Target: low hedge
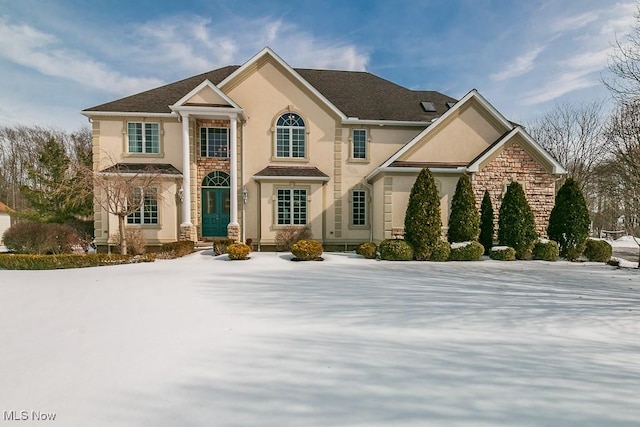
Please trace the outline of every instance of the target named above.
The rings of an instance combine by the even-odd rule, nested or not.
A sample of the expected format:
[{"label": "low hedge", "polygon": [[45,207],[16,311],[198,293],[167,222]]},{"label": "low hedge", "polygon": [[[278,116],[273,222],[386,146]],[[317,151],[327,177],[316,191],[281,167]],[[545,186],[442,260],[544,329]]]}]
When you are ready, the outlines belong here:
[{"label": "low hedge", "polygon": [[176,258],[184,256],[193,253],[195,249],[194,241],[181,241],[166,243],[161,246],[160,252],[169,254],[169,258]]},{"label": "low hedge", "polygon": [[73,254],[45,255],[7,254],[2,254],[0,257],[0,269],[15,270],[47,270],[58,269],[79,268],[145,262],[153,262],[156,258],[151,254],[147,254],[138,256],[114,254],[97,254],[77,255]]},{"label": "low hedge", "polygon": [[452,261],[479,261],[484,253],[484,249],[483,245],[476,241],[472,241],[470,242],[466,242],[466,244],[452,244],[452,246],[449,259]]},{"label": "low hedge", "polygon": [[586,243],[586,247],[584,252],[584,256],[590,261],[595,262],[602,262],[607,263],[611,259],[612,253],[612,246],[605,241],[601,240],[587,239]]},{"label": "low hedge", "polygon": [[243,243],[235,243],[227,246],[227,254],[231,260],[244,260],[248,259],[248,256],[251,252],[251,247]]},{"label": "low hedge", "polygon": [[323,247],[321,243],[317,241],[313,240],[300,240],[290,245],[290,250],[297,260],[306,261],[310,260],[314,260],[318,258],[322,255],[323,251]]},{"label": "low hedge", "polygon": [[375,243],[371,242],[367,242],[360,244],[356,249],[356,254],[360,255],[368,259],[375,259],[377,254],[377,249],[378,249]]},{"label": "low hedge", "polygon": [[451,252],[451,248],[449,243],[443,240],[439,240],[432,249],[430,260],[436,262],[444,262],[449,260]]},{"label": "low hedge", "polygon": [[532,251],[533,259],[535,260],[556,261],[559,256],[559,247],[558,243],[552,240],[543,240],[541,241],[537,241],[534,246]]},{"label": "low hedge", "polygon": [[505,261],[514,261],[516,258],[516,252],[514,248],[507,246],[496,246],[491,248],[489,253],[489,257],[494,260]]},{"label": "low hedge", "polygon": [[411,245],[403,239],[389,239],[381,242],[379,246],[380,256],[382,260],[401,261],[408,261],[413,260],[414,255],[414,251]]}]

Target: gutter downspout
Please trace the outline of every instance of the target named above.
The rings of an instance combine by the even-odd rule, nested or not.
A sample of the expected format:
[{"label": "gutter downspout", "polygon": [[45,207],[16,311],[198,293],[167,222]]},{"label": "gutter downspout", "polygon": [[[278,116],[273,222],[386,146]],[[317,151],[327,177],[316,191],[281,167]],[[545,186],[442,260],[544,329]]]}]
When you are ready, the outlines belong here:
[{"label": "gutter downspout", "polygon": [[368,183],[366,179],[362,181],[364,185],[367,189],[368,196],[367,205],[368,209],[367,210],[367,218],[369,225],[370,230],[369,235],[369,242],[373,242],[373,211],[372,207],[373,195],[373,185]]}]

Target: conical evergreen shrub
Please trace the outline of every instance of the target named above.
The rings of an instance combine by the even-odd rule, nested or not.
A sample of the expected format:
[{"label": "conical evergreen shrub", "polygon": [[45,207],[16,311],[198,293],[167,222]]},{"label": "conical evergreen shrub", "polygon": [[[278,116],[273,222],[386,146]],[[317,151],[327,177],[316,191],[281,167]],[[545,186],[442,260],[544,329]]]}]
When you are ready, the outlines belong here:
[{"label": "conical evergreen shrub", "polygon": [[438,191],[434,180],[429,170],[425,167],[419,174],[412,188],[405,216],[405,220],[404,239],[414,248],[414,256],[416,260],[429,260],[434,247],[437,245],[440,239],[442,222],[441,221],[440,204]]},{"label": "conical evergreen shrub", "polygon": [[586,241],[588,236],[590,223],[589,214],[583,194],[576,182],[572,178],[568,178],[556,196],[555,205],[550,215],[547,231],[549,238],[559,243],[560,251],[560,256],[564,257],[570,260],[574,260],[581,256],[585,248]]},{"label": "conical evergreen shrub", "polygon": [[448,239],[449,243],[458,242],[474,241],[477,240],[480,232],[480,218],[475,203],[475,197],[473,193],[471,181],[468,175],[464,174],[459,178],[454,195],[453,194],[448,227]]},{"label": "conical evergreen shrub", "polygon": [[480,224],[480,230],[479,241],[485,249],[485,255],[489,255],[491,251],[491,247],[493,246],[494,224],[494,213],[490,195],[486,189],[481,203]]},{"label": "conical evergreen shrub", "polygon": [[498,238],[500,245],[513,247],[516,251],[516,258],[521,259],[526,259],[530,257],[532,249],[537,238],[533,213],[528,203],[522,186],[518,182],[514,181],[509,184],[501,205],[499,213],[498,230]]}]

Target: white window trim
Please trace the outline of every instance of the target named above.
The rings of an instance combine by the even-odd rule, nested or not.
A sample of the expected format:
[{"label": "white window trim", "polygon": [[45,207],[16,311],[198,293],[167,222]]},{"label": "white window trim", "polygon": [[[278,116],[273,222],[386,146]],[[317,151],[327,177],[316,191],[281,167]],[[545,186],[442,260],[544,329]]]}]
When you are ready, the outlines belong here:
[{"label": "white window trim", "polygon": [[[369,222],[369,191],[365,188],[353,188],[349,194],[349,216],[350,214],[349,223],[349,229],[368,229],[370,225]],[[364,224],[355,224],[354,221],[355,218],[354,213],[354,192],[360,192],[364,193]]]},{"label": "white window trim", "polygon": [[[309,200],[310,188],[306,187],[274,187],[274,227],[287,227],[289,226],[302,227],[309,225]],[[292,221],[294,217],[293,212],[293,194],[294,190],[305,191],[304,204],[305,222],[302,224],[296,224]],[[290,223],[279,223],[279,208],[278,193],[281,191],[285,191],[289,192],[290,216]]]},{"label": "white window trim", "polygon": [[[300,112],[288,110],[290,111],[284,111],[277,115],[273,123],[272,132],[272,161],[295,162],[309,162],[310,150],[309,137],[310,133],[308,120]],[[293,132],[289,132],[289,156],[278,156],[278,129],[304,129],[304,157],[294,157],[291,155],[293,152]],[[278,126],[278,122],[282,116],[287,114],[294,114],[300,117],[300,118],[304,123],[304,127],[296,126]]]},{"label": "white window trim", "polygon": [[[222,159],[229,158],[230,142],[230,128],[222,126],[201,126],[199,136],[200,141],[199,152],[199,158],[218,158]],[[208,144],[207,145],[207,155],[202,157],[202,129],[227,129],[227,149],[226,151],[228,156],[224,157],[214,156],[210,156],[208,152]],[[207,134],[207,139],[208,137],[208,131]],[[208,143],[208,139],[207,142]]]},{"label": "white window trim", "polygon": [[156,195],[155,199],[157,211],[157,222],[144,222],[144,202],[145,192],[142,187],[136,187],[140,190],[141,196],[141,203],[139,209],[141,213],[140,219],[140,223],[133,223],[128,221],[133,214],[127,215],[125,222],[125,226],[152,227],[159,227],[161,223],[160,207],[159,194],[159,189],[155,187],[152,187],[148,189],[154,191]]},{"label": "white window trim", "polygon": [[[149,155],[158,156],[162,154],[162,127],[160,122],[148,122],[141,120],[137,120],[135,121],[127,121],[125,130],[126,140],[125,146],[127,155],[143,155],[147,156]],[[130,151],[129,130],[129,124],[142,124],[142,152]],[[158,128],[158,152],[146,152],[146,125],[156,125]]]}]

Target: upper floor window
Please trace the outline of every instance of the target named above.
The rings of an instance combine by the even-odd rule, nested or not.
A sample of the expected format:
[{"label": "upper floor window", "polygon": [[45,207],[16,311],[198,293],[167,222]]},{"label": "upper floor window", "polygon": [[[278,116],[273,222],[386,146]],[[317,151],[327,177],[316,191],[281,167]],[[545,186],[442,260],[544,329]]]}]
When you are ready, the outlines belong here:
[{"label": "upper floor window", "polygon": [[353,129],[352,148],[352,159],[367,159],[367,131],[364,129]]},{"label": "upper floor window", "polygon": [[305,124],[302,118],[297,114],[288,112],[282,115],[278,120],[276,124],[276,157],[295,158],[306,158],[306,133]]},{"label": "upper floor window", "polygon": [[229,128],[207,128],[203,127],[200,131],[200,157],[221,157],[225,158],[228,157],[229,145]]},{"label": "upper floor window", "polygon": [[141,207],[133,213],[127,216],[127,224],[139,224],[143,225],[158,224],[159,220],[159,216],[157,190],[153,188],[144,189],[135,187],[133,197],[134,204],[138,205]]},{"label": "upper floor window", "polygon": [[128,141],[128,152],[131,153],[158,154],[160,151],[160,138],[159,123],[133,122],[129,122],[127,127]]}]

